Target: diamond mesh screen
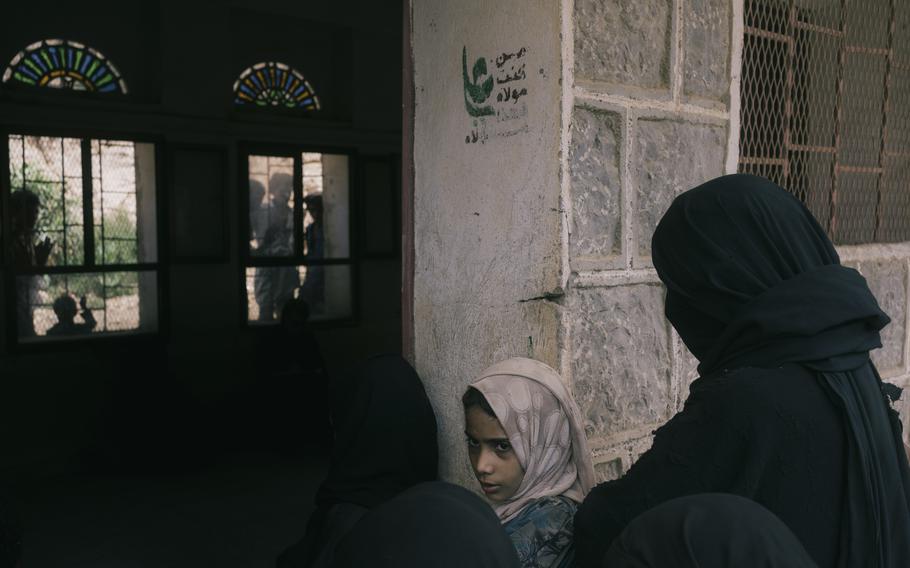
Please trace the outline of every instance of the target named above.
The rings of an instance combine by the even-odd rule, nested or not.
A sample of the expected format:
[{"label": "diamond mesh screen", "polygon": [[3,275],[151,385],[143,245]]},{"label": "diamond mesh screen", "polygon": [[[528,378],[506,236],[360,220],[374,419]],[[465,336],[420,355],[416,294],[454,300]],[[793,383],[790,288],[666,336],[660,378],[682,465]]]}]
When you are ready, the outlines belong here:
[{"label": "diamond mesh screen", "polygon": [[741,96],[740,172],[765,176],[799,196],[837,244],[910,241],[910,87],[910,2],[903,0],[745,0]]}]

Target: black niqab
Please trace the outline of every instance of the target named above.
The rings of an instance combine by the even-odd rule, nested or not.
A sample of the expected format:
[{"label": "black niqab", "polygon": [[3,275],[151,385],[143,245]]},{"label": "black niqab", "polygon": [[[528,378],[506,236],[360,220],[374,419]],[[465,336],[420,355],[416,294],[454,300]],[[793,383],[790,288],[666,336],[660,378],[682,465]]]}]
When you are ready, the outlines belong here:
[{"label": "black niqab", "polygon": [[746,175],[732,175],[716,179],[678,196],[659,224],[652,239],[653,263],[667,290],[666,315],[700,363],[699,371],[703,378],[728,368],[750,367],[775,368],[787,363],[799,363],[812,370],[841,413],[848,435],[848,469],[840,565],[878,568],[910,566],[910,472],[902,453],[899,421],[883,393],[885,388],[867,355],[869,350],[881,346],[879,332],[889,321],[857,271],[840,265],[835,248],[807,209],[793,196],[766,179]]},{"label": "black niqab", "polygon": [[362,519],[337,547],[334,568],[409,568],[413,567],[456,568],[518,568],[520,564],[512,542],[505,532],[498,518],[489,505],[477,495],[461,487],[444,482],[439,481],[421,484],[399,495],[368,513]]},{"label": "black niqab", "polygon": [[694,495],[673,499],[645,512],[633,520],[613,543],[602,562],[605,568],[818,568],[815,563],[789,528],[767,509],[752,501],[735,495],[711,493]]}]

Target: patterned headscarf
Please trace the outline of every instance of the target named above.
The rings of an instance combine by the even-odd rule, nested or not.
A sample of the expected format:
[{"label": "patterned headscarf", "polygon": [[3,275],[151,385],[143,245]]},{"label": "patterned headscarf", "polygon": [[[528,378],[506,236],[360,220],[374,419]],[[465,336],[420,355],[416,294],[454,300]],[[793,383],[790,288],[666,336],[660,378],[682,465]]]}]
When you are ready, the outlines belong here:
[{"label": "patterned headscarf", "polygon": [[506,434],[524,471],[524,477],[514,496],[494,508],[503,524],[514,517],[530,502],[544,497],[563,495],[580,503],[594,485],[594,475],[591,457],[581,420],[580,411],[555,370],[540,362],[525,358],[512,358],[489,367],[470,385],[481,393],[489,403]]}]

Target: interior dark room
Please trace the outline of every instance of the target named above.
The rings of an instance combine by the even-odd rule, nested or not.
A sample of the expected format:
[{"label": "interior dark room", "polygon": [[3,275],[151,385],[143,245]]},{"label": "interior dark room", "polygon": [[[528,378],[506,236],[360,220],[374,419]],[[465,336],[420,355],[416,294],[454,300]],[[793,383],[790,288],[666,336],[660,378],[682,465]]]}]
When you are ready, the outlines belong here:
[{"label": "interior dark room", "polygon": [[277,555],[303,533],[331,440],[325,403],[327,382],[370,354],[401,351],[400,199],[402,10],[400,2],[268,0],[20,2],[5,6],[0,45],[4,73],[0,87],[2,262],[0,288],[0,498],[21,526],[23,567],[272,566]]}]

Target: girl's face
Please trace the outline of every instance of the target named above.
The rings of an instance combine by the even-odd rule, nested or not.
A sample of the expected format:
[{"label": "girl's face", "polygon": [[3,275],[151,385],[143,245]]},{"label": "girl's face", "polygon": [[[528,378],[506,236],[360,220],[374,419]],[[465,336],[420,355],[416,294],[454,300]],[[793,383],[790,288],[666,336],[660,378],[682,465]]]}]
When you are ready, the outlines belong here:
[{"label": "girl's face", "polygon": [[523,479],[524,472],[510,443],[499,421],[494,417],[488,415],[478,406],[471,406],[465,411],[467,440],[469,456],[474,473],[486,497],[492,502],[504,502],[511,498],[517,491]]}]

